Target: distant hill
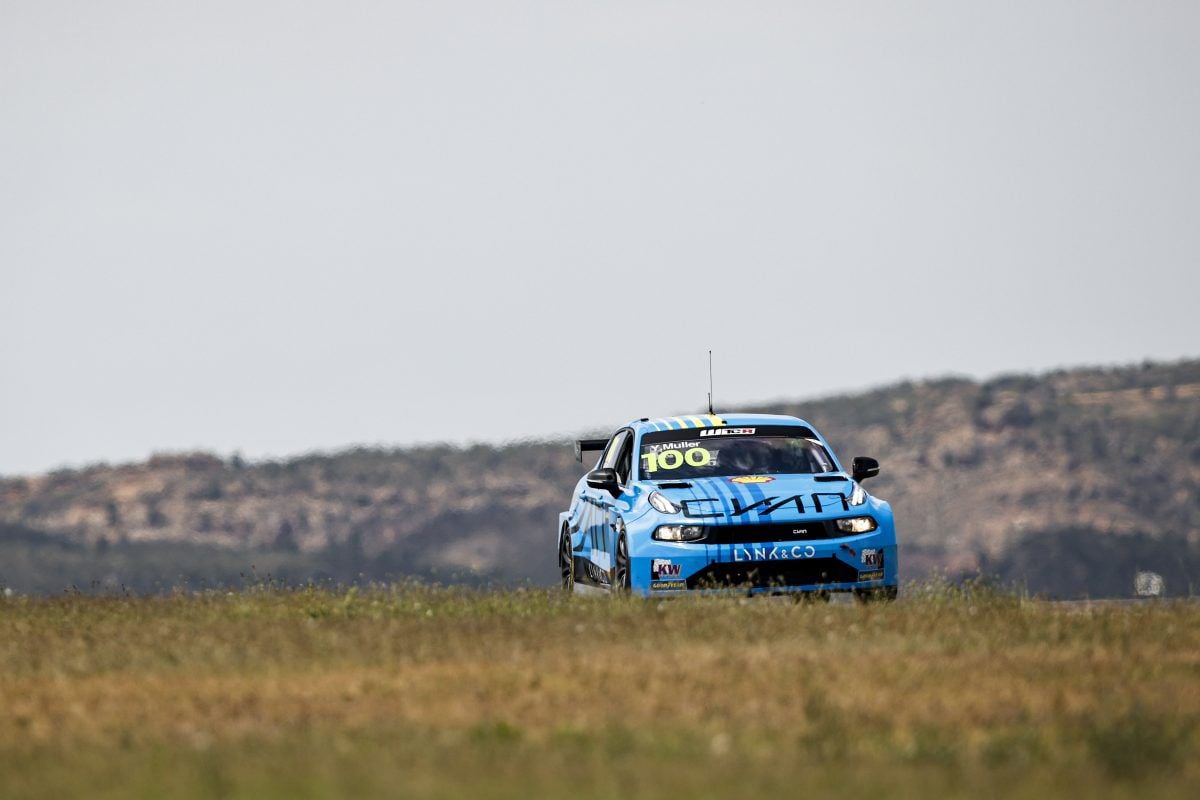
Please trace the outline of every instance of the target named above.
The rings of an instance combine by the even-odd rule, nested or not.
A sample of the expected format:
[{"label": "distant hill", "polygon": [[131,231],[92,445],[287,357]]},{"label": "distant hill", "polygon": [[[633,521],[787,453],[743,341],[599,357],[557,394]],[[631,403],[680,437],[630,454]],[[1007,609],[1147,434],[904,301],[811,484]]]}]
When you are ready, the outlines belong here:
[{"label": "distant hill", "polygon": [[[143,590],[235,583],[244,575],[296,581],[317,578],[345,581],[414,575],[447,579],[553,582],[555,520],[582,470],[566,441],[493,446],[362,449],[251,464],[206,454],[159,455],[144,463],[65,470],[41,476],[0,479],[0,583],[20,591],[42,592],[74,587]],[[1137,568],[1161,572],[1172,595],[1200,591],[1200,362],[1194,361],[1004,377],[982,383],[959,379],[901,383],[858,394],[732,409],[797,414],[817,425],[844,459],[871,454],[882,461],[882,475],[867,486],[893,503],[902,540],[902,576],[989,574],[1054,596],[1128,595]]]}]

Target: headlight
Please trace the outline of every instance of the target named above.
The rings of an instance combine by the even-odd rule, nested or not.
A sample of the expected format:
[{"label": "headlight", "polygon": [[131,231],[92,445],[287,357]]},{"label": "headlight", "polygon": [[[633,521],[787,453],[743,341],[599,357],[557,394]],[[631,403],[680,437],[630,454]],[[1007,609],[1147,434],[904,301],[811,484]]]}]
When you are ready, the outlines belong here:
[{"label": "headlight", "polygon": [[702,526],[690,525],[664,525],[658,527],[653,534],[655,540],[679,542],[700,540],[704,535],[704,530]]},{"label": "headlight", "polygon": [[677,514],[681,509],[658,491],[652,491],[648,498],[649,503],[658,511],[665,514]]},{"label": "headlight", "polygon": [[861,517],[856,517],[840,519],[836,520],[837,527],[842,533],[859,534],[874,531],[877,527],[876,521],[872,517],[866,516]]},{"label": "headlight", "polygon": [[858,506],[865,503],[867,496],[861,485],[856,483],[851,495],[848,501],[850,506]]}]

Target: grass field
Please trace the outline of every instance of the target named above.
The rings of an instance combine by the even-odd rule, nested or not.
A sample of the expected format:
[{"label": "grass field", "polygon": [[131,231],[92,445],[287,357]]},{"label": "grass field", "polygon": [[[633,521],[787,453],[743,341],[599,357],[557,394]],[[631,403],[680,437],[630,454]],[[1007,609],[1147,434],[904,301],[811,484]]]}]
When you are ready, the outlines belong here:
[{"label": "grass field", "polygon": [[1200,789],[1200,605],[1187,603],[1113,607],[1064,607],[988,592],[917,586],[893,605],[853,606],[716,598],[665,601],[568,599],[546,590],[485,593],[409,586],[350,592],[260,590],[151,598],[0,598],[0,798],[45,797],[663,797],[797,796],[1198,797]]}]

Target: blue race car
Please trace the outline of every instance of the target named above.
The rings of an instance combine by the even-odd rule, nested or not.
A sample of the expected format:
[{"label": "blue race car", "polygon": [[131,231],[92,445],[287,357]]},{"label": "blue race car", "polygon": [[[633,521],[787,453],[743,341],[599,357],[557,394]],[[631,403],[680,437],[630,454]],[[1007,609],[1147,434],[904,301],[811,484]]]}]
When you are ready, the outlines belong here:
[{"label": "blue race car", "polygon": [[743,590],[752,593],[821,593],[852,590],[862,599],[895,599],[898,585],[897,542],[890,504],[867,494],[860,483],[880,472],[876,459],[857,457],[848,475],[822,437],[804,420],[787,416],[753,414],[705,415],[631,421],[608,438],[575,442],[579,461],[587,451],[603,451],[594,469],[579,480],[570,509],[560,516],[558,546],[563,590],[631,592],[648,596],[710,590]]}]

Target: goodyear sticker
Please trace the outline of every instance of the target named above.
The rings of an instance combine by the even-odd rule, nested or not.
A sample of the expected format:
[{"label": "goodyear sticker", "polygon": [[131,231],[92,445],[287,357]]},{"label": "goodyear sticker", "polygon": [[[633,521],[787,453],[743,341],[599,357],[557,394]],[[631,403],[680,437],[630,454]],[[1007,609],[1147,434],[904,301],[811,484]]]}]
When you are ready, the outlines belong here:
[{"label": "goodyear sticker", "polygon": [[747,476],[739,476],[728,479],[732,482],[739,484],[762,484],[771,482],[775,479],[771,476],[756,476],[751,475]]},{"label": "goodyear sticker", "polygon": [[882,580],[884,577],[884,570],[873,570],[875,571],[859,572],[858,577],[858,581],[869,581]]}]

